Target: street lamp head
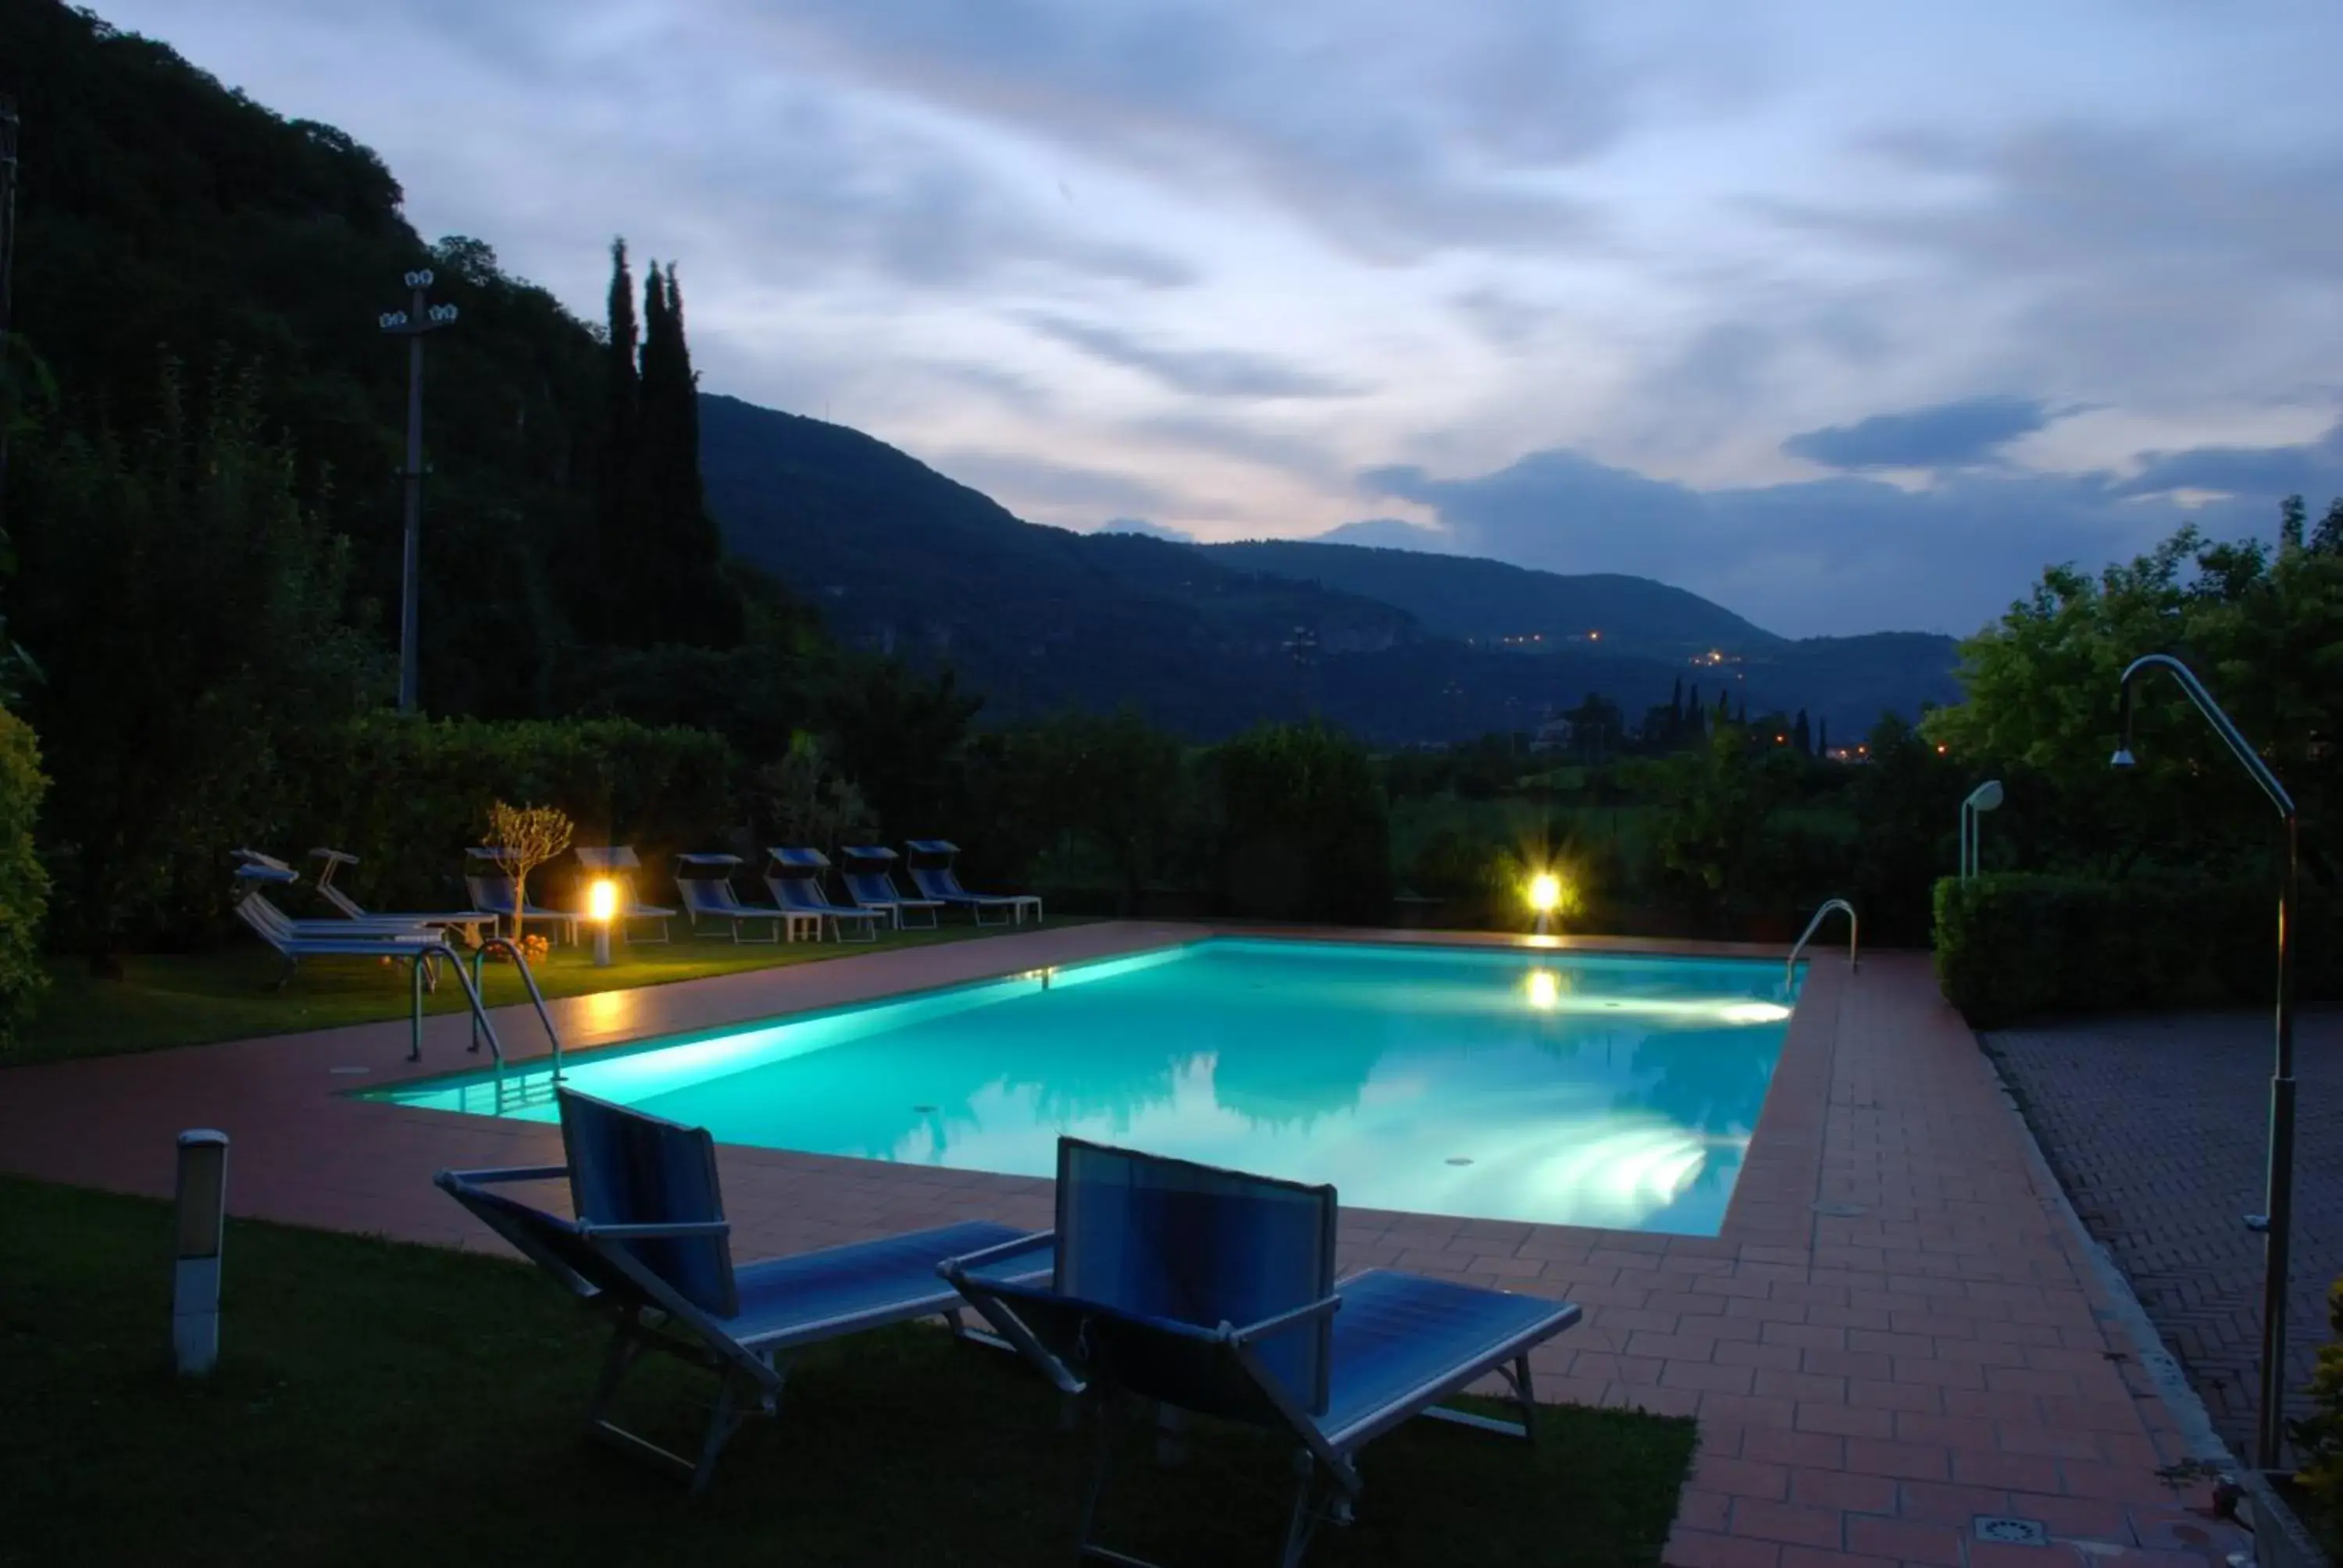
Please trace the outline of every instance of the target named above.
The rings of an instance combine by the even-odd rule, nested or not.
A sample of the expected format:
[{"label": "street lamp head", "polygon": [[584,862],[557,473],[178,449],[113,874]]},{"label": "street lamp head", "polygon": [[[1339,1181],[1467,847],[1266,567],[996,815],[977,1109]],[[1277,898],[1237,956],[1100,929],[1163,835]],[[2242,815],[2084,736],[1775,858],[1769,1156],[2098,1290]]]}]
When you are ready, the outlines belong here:
[{"label": "street lamp head", "polygon": [[1982,784],[1969,795],[1966,802],[1975,811],[1985,812],[1996,809],[2004,802],[2005,793],[2003,784],[1997,779]]},{"label": "street lamp head", "polygon": [[2110,767],[2118,769],[2130,769],[2137,766],[2136,759],[2127,744],[2117,749],[2110,759]]}]

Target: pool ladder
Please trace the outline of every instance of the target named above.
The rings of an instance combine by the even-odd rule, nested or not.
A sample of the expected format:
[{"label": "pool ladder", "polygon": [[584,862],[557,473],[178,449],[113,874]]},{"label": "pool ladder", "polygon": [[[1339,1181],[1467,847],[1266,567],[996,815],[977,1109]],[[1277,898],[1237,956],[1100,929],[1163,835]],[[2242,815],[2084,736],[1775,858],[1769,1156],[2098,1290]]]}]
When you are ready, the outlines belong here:
[{"label": "pool ladder", "polygon": [[1823,903],[1792,949],[1785,962],[1785,983],[1795,978],[1795,965],[1800,954],[1823,924],[1826,917],[1835,910],[1845,912],[1849,925],[1848,946],[1848,961],[1851,970],[1859,968],[1857,955],[1858,917],[1852,904],[1845,899],[1834,899]]},{"label": "pool ladder", "polygon": [[444,957],[464,990],[471,1020],[471,1040],[468,1050],[477,1052],[484,1038],[489,1046],[493,1060],[500,1067],[505,1063],[501,1044],[485,1007],[482,988],[482,969],[488,951],[500,948],[510,954],[551,1044],[552,1079],[558,1082],[562,1075],[562,1043],[524,955],[512,939],[490,934],[474,950],[472,967],[468,973],[460,955],[445,940],[432,942],[397,956],[412,958],[412,989],[410,1061],[420,1060],[424,1015],[423,1000],[427,987],[435,983],[437,961]]}]

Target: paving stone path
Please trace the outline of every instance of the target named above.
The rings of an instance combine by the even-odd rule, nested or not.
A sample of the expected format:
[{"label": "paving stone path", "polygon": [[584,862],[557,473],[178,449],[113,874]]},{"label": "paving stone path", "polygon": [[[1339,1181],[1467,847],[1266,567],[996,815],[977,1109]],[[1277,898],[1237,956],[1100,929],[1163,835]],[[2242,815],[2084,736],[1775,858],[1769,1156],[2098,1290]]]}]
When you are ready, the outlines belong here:
[{"label": "paving stone path", "polygon": [[[2241,1221],[2265,1206],[2268,1081],[2273,1054],[2271,1017],[2259,1011],[2096,1020],[1994,1033],[1986,1039],[2080,1216],[2125,1273],[2170,1352],[2181,1361],[2220,1434],[2240,1459],[2250,1462],[2257,1399],[2264,1244]],[[2288,1341],[2288,1384],[2304,1387],[2318,1347],[2328,1339],[2325,1292],[2343,1271],[2343,1011],[2310,1010],[2297,1020],[2298,1091],[2294,1244]],[[2298,1392],[2288,1412],[2305,1409]]]}]

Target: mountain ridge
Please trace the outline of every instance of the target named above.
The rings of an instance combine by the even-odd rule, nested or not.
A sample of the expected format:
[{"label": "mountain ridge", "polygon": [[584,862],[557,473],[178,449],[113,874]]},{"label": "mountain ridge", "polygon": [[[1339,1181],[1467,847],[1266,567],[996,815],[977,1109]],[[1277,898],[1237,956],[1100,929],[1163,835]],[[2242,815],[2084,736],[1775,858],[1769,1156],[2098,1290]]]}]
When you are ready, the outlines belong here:
[{"label": "mountain ridge", "polygon": [[1671,698],[1675,682],[1734,687],[1754,712],[1805,709],[1851,735],[1892,709],[1906,715],[1952,696],[1953,639],[1920,633],[1791,641],[1684,589],[1614,573],[1568,577],[1476,558],[1310,540],[1199,545],[1120,530],[1087,534],[1020,519],[990,498],[869,434],[715,393],[701,394],[702,465],[709,499],[732,552],[793,584],[842,641],[958,670],[999,719],[1127,703],[1196,739],[1214,739],[1261,719],[1323,715],[1384,743],[1440,740],[1532,725],[1599,690],[1634,717]]}]

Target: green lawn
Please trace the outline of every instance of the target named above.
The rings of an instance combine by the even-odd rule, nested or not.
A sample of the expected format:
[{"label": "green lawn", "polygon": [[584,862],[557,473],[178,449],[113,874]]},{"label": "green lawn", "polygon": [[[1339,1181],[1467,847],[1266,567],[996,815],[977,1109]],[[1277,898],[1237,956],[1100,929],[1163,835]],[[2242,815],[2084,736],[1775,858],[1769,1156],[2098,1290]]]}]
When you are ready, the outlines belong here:
[{"label": "green lawn", "polygon": [[[689,1501],[665,1476],[587,1440],[580,1418],[598,1360],[599,1322],[530,1269],[497,1259],[256,1222],[231,1221],[225,1248],[222,1364],[210,1381],[181,1383],[167,1373],[169,1212],[157,1202],[0,1178],[0,1474],[8,1478],[0,1562],[331,1563],[1054,1563],[1071,1562],[1086,1438],[1059,1431],[1057,1396],[1009,1356],[919,1326],[865,1335],[800,1362],[778,1422],[752,1422],[732,1443],[707,1496]],[[1322,1533],[1312,1564],[1529,1563],[1597,1568],[1655,1563],[1695,1442],[1690,1421],[1559,1406],[1544,1412],[1540,1448],[1423,1422],[1369,1447],[1359,1523]],[[1162,1471],[1134,1456],[1101,1515],[1110,1539],[1178,1567],[1271,1560],[1282,1521],[1286,1453],[1247,1432],[1203,1431],[1189,1466]],[[696,1432],[705,1376],[656,1362],[639,1371],[621,1417],[676,1442]]]},{"label": "green lawn", "polygon": [[[97,980],[79,960],[60,960],[52,964],[52,987],[5,1064],[120,1053],[403,1018],[409,1010],[409,983],[405,968],[365,960],[327,959],[306,960],[282,991],[275,989],[284,966],[272,950],[242,940],[209,954],[133,956],[121,980]],[[594,969],[589,946],[558,946],[532,970],[547,998],[657,984],[865,952],[1002,934],[1004,928],[946,922],[940,930],[883,934],[877,943],[805,942],[769,944],[679,939],[668,945],[616,945],[610,969]],[[492,962],[485,969],[486,1000],[492,1006],[525,1000],[518,977],[510,965]],[[434,1013],[463,1010],[462,988],[446,980],[426,1004]],[[1061,919],[1048,922],[1051,930],[1081,922]]]}]

